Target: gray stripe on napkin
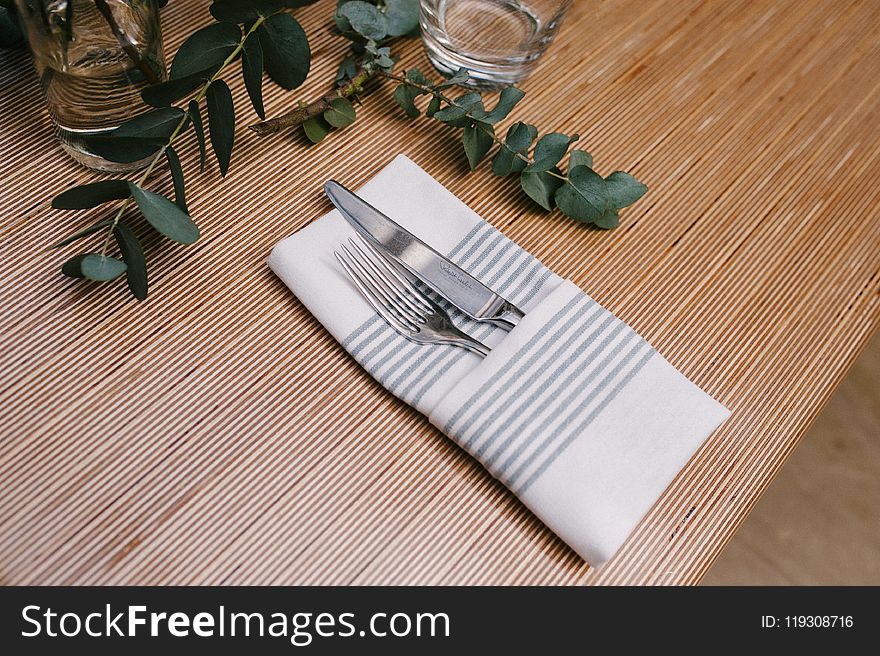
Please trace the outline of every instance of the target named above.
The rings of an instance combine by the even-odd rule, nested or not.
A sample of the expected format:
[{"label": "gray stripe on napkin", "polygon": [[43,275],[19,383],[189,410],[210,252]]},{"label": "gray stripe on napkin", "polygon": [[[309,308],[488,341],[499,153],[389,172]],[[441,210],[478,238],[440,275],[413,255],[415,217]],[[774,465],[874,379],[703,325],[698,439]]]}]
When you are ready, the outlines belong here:
[{"label": "gray stripe on napkin", "polygon": [[[621,340],[606,354],[600,362],[591,368],[586,377],[587,382],[582,389],[578,386],[563,399],[551,398],[535,408],[520,429],[515,449],[498,468],[501,477],[513,487],[529,467],[565,433],[565,428],[571,425],[576,417],[580,416],[597,399],[602,398],[603,392],[620,374],[628,368],[635,354],[643,346],[631,333]],[[548,422],[537,420],[552,401],[556,401],[550,414],[554,418],[550,425],[558,419],[558,415],[569,413],[549,435],[547,434]],[[532,449],[524,461],[515,468],[510,470],[523,453]],[[564,389],[571,385],[579,376],[571,375],[563,384]],[[608,365],[613,367],[600,381],[599,375]],[[622,357],[618,357],[626,345],[631,348]],[[604,409],[604,403],[599,403],[598,410]],[[580,374],[576,369],[573,374]]]},{"label": "gray stripe on napkin", "polygon": [[644,353],[626,375],[616,383],[602,400],[593,410],[586,414],[580,413],[581,422],[568,431],[564,439],[557,444],[555,448],[528,477],[525,481],[513,483],[512,489],[518,494],[524,493],[563,452],[576,438],[582,434],[608,404],[615,399],[618,395],[657,353],[654,349],[649,346]]}]

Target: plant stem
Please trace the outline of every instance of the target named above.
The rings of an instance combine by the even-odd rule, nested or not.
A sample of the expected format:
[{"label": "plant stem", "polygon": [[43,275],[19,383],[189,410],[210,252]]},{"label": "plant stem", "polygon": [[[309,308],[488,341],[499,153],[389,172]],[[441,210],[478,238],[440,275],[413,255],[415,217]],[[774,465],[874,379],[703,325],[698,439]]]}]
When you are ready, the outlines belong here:
[{"label": "plant stem", "polygon": [[[205,97],[210,86],[237,57],[241,52],[246,41],[267,18],[261,16],[250,28],[245,34],[238,45],[223,62],[219,68],[203,86],[195,98],[196,103],[200,103]],[[167,143],[160,148],[136,183],[139,187],[144,184],[167,149],[181,132],[189,120],[189,109],[187,108],[176,127],[169,137]],[[101,251],[101,255],[105,255],[109,247],[110,238],[132,199],[131,195],[123,200],[110,226]]]},{"label": "plant stem", "polygon": [[[415,82],[406,78],[406,77],[383,71],[379,71],[378,75],[385,78],[393,80],[420,90],[426,93],[430,94],[451,106],[458,107],[466,111],[465,116],[475,119],[466,108],[436,89],[432,87]],[[489,136],[495,143],[511,152],[514,156],[528,164],[532,164],[532,160],[526,155],[509,148],[505,142],[495,134],[493,130],[488,130],[481,122],[476,121],[474,125]],[[567,181],[568,177],[550,170],[546,170],[545,173],[560,180]]]},{"label": "plant stem", "polygon": [[107,5],[106,0],[94,0],[96,7],[105,19],[118,42],[125,53],[135,64],[144,76],[149,84],[158,84],[160,80],[155,72],[143,58],[137,47],[133,44],[117,22],[109,6]]},{"label": "plant stem", "polygon": [[348,83],[312,102],[301,106],[283,115],[247,126],[259,136],[265,136],[276,133],[280,130],[297,126],[329,109],[331,101],[340,98],[351,98],[363,91],[363,85],[377,74],[375,68],[370,64],[363,64]]}]

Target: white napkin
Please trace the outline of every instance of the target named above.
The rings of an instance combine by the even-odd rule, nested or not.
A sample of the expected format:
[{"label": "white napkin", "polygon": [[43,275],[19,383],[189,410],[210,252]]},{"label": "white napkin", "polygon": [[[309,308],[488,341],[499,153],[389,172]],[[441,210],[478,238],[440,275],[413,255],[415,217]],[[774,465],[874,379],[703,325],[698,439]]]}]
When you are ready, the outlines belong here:
[{"label": "white napkin", "polygon": [[644,340],[569,281],[565,282],[483,220],[404,155],[400,155],[358,191],[362,197],[522,309],[527,315],[512,332],[474,322],[447,305],[456,324],[494,349],[485,359],[457,347],[417,345],[398,335],[372,311],[337,263],[332,251],[355,233],[335,210],[276,245],[268,261],[271,268],[358,362],[390,391],[419,410],[510,488],[547,525],[593,566],[610,558],[707,436],[729,415],[728,411],[679,373]]}]

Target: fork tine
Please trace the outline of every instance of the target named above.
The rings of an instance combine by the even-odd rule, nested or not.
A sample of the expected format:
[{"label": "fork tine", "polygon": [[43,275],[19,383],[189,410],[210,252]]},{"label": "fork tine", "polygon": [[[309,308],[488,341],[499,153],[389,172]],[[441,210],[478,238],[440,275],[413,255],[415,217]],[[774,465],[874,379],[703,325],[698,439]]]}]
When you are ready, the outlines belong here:
[{"label": "fork tine", "polygon": [[375,295],[368,285],[366,285],[359,275],[338,251],[334,251],[335,256],[360,292],[365,299],[382,318],[398,332],[405,335],[418,329],[416,327],[402,321],[393,313],[387,310],[384,303]]},{"label": "fork tine", "polygon": [[[379,252],[371,247],[368,254],[355,240],[349,239],[350,244],[362,255],[362,261],[366,263],[375,274],[380,277],[387,287],[400,297],[400,298],[419,319],[426,312],[433,310],[424,303],[418,303],[419,299],[413,292],[415,291],[411,284],[404,279],[399,273],[395,271]],[[361,236],[362,241],[367,244],[366,240]]]},{"label": "fork tine", "polygon": [[376,263],[381,263],[383,270],[395,278],[400,284],[418,303],[421,311],[430,312],[435,310],[434,306],[428,298],[413,284],[402,275],[396,266],[392,264],[384,254],[372,243],[368,240],[359,232],[357,232],[360,241],[375,257]]},{"label": "fork tine", "polygon": [[385,286],[372,275],[367,270],[363,261],[353,253],[344,245],[340,246],[348,258],[349,263],[357,272],[362,282],[369,287],[374,294],[382,299],[386,307],[414,326],[424,322],[423,316],[419,313],[412,310],[399,300],[400,292]]}]

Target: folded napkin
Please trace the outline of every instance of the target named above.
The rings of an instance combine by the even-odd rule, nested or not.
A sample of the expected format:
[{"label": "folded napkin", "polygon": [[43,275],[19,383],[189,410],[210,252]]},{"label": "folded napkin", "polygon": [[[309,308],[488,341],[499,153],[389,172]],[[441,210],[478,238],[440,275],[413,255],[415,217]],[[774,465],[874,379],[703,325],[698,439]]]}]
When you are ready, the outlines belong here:
[{"label": "folded napkin", "polygon": [[416,408],[480,462],[590,564],[597,565],[610,558],[707,436],[728,416],[729,412],[673,368],[640,336],[569,281],[564,281],[486,222],[410,160],[401,154],[358,191],[362,197],[523,310],[526,317],[510,332],[472,320],[445,304],[456,324],[493,349],[485,359],[458,347],[418,345],[400,336],[370,308],[338,264],[332,252],[355,233],[335,209],[277,245],[269,258],[270,267],[356,360],[389,391]]}]

